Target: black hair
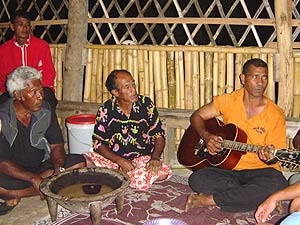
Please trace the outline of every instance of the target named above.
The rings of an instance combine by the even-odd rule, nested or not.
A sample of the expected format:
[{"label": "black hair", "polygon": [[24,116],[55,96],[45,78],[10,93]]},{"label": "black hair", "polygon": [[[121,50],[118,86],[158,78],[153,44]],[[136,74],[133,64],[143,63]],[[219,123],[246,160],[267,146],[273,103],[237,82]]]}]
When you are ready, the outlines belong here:
[{"label": "black hair", "polygon": [[13,25],[14,24],[17,17],[25,18],[29,20],[30,21],[31,21],[31,17],[30,13],[22,9],[18,10],[11,16],[10,21]]},{"label": "black hair", "polygon": [[266,62],[261,59],[257,58],[252,58],[254,59],[251,59],[245,62],[245,64],[243,66],[242,72],[245,76],[248,72],[248,70],[251,65],[256,66],[254,67],[259,67],[268,68],[268,66]]},{"label": "black hair", "polygon": [[113,70],[108,76],[106,80],[105,87],[106,85],[107,90],[111,93],[112,90],[118,90],[118,88],[115,81],[116,80],[116,76],[117,74],[123,72],[121,73],[126,73],[130,75],[131,76],[132,76],[130,72],[126,70],[122,69],[118,70]]}]

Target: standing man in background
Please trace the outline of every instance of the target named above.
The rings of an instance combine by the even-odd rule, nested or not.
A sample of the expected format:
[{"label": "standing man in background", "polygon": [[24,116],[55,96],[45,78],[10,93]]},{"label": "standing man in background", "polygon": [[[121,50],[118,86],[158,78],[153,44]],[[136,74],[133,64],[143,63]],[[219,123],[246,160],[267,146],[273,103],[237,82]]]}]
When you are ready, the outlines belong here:
[{"label": "standing man in background", "polygon": [[18,67],[21,66],[29,66],[36,69],[42,73],[42,83],[44,94],[44,99],[55,109],[57,104],[57,100],[54,93],[54,81],[56,77],[56,73],[51,56],[50,48],[47,42],[31,35],[31,21],[30,14],[27,12],[22,10],[18,10],[11,16],[10,23],[11,21],[10,27],[14,34],[13,38],[0,46],[0,104],[6,101],[9,97],[5,85],[8,74]]}]

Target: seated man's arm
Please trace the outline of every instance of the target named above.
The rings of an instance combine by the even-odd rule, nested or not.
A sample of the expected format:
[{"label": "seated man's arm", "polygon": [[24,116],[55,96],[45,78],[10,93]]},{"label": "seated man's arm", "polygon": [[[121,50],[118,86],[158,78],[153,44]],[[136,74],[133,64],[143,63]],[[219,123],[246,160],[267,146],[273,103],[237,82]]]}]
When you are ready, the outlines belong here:
[{"label": "seated man's arm", "polygon": [[160,136],[156,138],[155,137],[154,145],[154,149],[150,160],[147,164],[146,168],[153,172],[157,172],[161,167],[162,165],[162,161],[161,163],[160,158],[165,146],[165,138],[161,136]]},{"label": "seated man's arm", "polygon": [[300,183],[296,183],[294,184],[274,193],[270,196],[261,204],[260,205],[255,213],[255,217],[258,223],[264,222],[270,218],[270,213],[275,209],[277,201],[287,200],[291,200],[300,197]]},{"label": "seated man's arm", "polygon": [[154,144],[154,148],[151,158],[151,160],[160,160],[160,158],[165,146],[165,138],[161,136],[160,136],[156,138],[155,139]]},{"label": "seated man's arm", "polygon": [[269,124],[267,130],[265,141],[266,146],[265,146],[258,151],[258,155],[260,159],[268,165],[273,164],[277,162],[277,160],[274,156],[271,150],[273,149],[277,149],[286,148],[286,125],[285,116],[281,110],[280,114],[277,110],[277,112],[272,112],[272,123]]},{"label": "seated man's arm", "polygon": [[26,170],[13,162],[9,160],[5,160],[0,162],[0,169],[1,173],[5,174],[5,175],[13,177],[17,179],[27,181],[31,183],[32,183],[34,189],[40,194],[41,198],[43,198],[43,194],[40,192],[39,187],[39,186],[43,179],[39,174],[36,174]]},{"label": "seated man's arm", "polygon": [[111,151],[107,145],[103,144],[102,144],[95,150],[94,148],[94,151],[98,153],[104,157],[115,163],[119,165],[121,169],[125,172],[129,172],[129,171],[134,169],[135,167],[130,160],[124,158],[118,155],[112,151]]},{"label": "seated man's arm", "polygon": [[52,160],[54,167],[54,172],[55,174],[59,172],[60,172],[59,169],[64,167],[65,161],[66,156],[65,153],[63,146],[63,144],[51,144],[50,147],[51,151],[50,156]]}]

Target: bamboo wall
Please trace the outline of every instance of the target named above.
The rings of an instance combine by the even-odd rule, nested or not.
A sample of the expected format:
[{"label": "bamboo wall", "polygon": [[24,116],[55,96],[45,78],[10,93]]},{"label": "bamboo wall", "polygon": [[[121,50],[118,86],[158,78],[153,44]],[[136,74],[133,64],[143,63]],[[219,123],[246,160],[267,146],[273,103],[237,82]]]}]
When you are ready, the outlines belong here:
[{"label": "bamboo wall", "polygon": [[[193,109],[211,101],[212,96],[237,89],[239,85],[239,74],[244,61],[252,57],[259,57],[264,59],[269,63],[270,84],[267,92],[285,111],[286,116],[299,117],[299,79],[296,75],[299,71],[299,61],[296,51],[292,57],[293,48],[299,47],[300,22],[299,9],[299,0],[253,1],[238,0],[232,1],[213,0],[209,1],[180,1],[176,0],[160,1],[137,1],[125,0],[119,1],[85,0],[53,1],[55,0],[24,1],[3,0],[0,4],[0,44],[11,38],[12,33],[9,27],[9,18],[15,10],[22,8],[27,10],[32,16],[32,31],[34,35],[43,39],[52,44],[53,57],[58,71],[56,85],[58,99],[91,102],[104,102],[109,96],[103,84],[108,73],[113,69],[121,68],[128,69],[135,77],[141,94],[149,95],[159,107]],[[54,43],[67,43],[67,57],[65,61],[65,44],[58,45]],[[85,64],[85,78],[82,84],[83,70],[81,64]],[[85,62],[81,61],[82,50],[85,52],[84,57]],[[85,41],[91,44],[83,48]],[[126,43],[134,43],[130,46],[124,45]],[[229,45],[235,47],[223,47]]]},{"label": "bamboo wall", "polygon": [[[101,103],[108,99],[110,95],[106,89],[104,84],[107,76],[113,69],[126,69],[130,71],[134,77],[140,94],[148,96],[155,101],[157,107],[165,108],[188,109],[195,109],[211,101],[213,96],[225,93],[229,93],[236,89],[240,88],[239,75],[242,70],[242,66],[246,60],[254,57],[258,57],[266,61],[269,67],[269,85],[266,93],[275,101],[276,63],[276,48],[262,48],[250,47],[246,48],[224,47],[190,46],[161,46],[131,45],[87,45],[84,57],[86,60],[84,90],[76,90],[84,92],[83,101],[86,102]],[[57,71],[56,87],[58,99],[62,99],[62,66],[64,59],[64,49],[65,45],[51,45],[53,58]],[[299,78],[295,77],[295,84],[299,83]],[[295,58],[296,61],[300,67],[300,62],[299,58]],[[295,74],[300,71],[295,70]],[[296,108],[293,112],[297,113]]]},{"label": "bamboo wall", "polygon": [[[177,147],[179,142],[177,132],[179,130],[181,130],[189,126],[189,120],[191,113],[192,115],[193,110],[172,109],[168,109],[158,108],[159,114],[166,131],[167,136],[166,139],[166,145],[162,156],[164,161],[173,168],[184,168],[179,163],[177,159]],[[98,109],[99,105],[98,103],[89,103],[69,101],[60,101],[56,111],[58,116],[62,119],[62,130],[66,141],[67,139],[67,130],[65,124],[66,118],[72,115],[77,114],[89,114],[93,113]],[[286,118],[287,132],[287,144],[292,150],[292,140],[294,136],[298,130],[300,126],[300,120],[292,118]],[[294,168],[289,166],[285,163],[285,167],[281,168],[285,171],[294,171]],[[66,144],[66,150],[67,148],[67,142]]]}]

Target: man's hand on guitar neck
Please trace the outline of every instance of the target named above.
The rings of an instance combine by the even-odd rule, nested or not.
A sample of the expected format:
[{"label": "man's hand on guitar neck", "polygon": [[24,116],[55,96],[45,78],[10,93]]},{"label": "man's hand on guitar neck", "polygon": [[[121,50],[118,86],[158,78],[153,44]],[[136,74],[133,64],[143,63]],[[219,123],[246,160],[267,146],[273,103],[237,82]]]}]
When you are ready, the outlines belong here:
[{"label": "man's hand on guitar neck", "polygon": [[276,162],[277,160],[274,156],[272,152],[270,151],[275,148],[274,147],[273,145],[268,145],[270,146],[265,146],[258,150],[258,154],[259,158],[267,164],[272,164]]},{"label": "man's hand on guitar neck", "polygon": [[206,142],[206,146],[209,153],[209,154],[214,155],[215,155],[219,152],[222,151],[222,147],[223,139],[221,136],[217,136],[208,132],[206,132],[204,139]]}]

